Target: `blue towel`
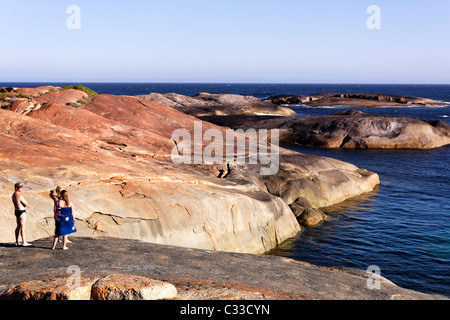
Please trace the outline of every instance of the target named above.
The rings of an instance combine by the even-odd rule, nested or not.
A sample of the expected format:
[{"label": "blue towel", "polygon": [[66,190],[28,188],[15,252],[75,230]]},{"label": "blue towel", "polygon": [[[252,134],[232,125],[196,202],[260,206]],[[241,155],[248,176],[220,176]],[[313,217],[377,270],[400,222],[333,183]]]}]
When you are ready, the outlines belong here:
[{"label": "blue towel", "polygon": [[56,227],[55,234],[58,236],[64,236],[72,234],[76,232],[77,231],[74,224],[72,213],[72,211],[70,207],[66,207],[68,208],[60,208],[58,209],[55,217],[55,221]]}]

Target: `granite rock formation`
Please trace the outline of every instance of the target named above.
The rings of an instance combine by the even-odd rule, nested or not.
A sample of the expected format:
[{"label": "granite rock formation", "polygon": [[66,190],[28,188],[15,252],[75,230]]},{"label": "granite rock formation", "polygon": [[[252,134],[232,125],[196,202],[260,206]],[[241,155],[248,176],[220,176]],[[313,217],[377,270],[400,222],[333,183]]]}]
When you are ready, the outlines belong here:
[{"label": "granite rock formation", "polygon": [[297,218],[300,224],[306,227],[314,227],[319,225],[328,218],[322,210],[315,208],[313,204],[308,200],[306,198],[300,197],[291,204],[289,206]]},{"label": "granite rock formation", "polygon": [[266,98],[268,101],[278,105],[294,105],[301,104],[313,107],[336,106],[370,107],[379,107],[390,106],[394,107],[409,106],[414,106],[433,107],[441,105],[448,105],[448,103],[440,102],[432,99],[416,97],[382,94],[351,94],[329,93],[319,93],[311,96],[295,95],[277,95]]},{"label": "granite rock formation", "polygon": [[92,285],[90,297],[87,300],[156,300],[171,300],[177,298],[177,290],[175,286],[169,283],[143,277],[124,275],[116,275],[112,274],[100,279]]},{"label": "granite rock formation", "polygon": [[256,117],[248,116],[214,117],[202,117],[202,119],[224,126],[228,126],[234,129],[262,128],[269,129],[280,129],[280,143],[287,145],[294,144],[332,148],[387,148],[410,149],[429,149],[444,146],[450,144],[450,126],[442,121],[430,121],[402,116],[368,114],[355,110],[350,110],[328,115],[296,117],[270,117],[264,116]]},{"label": "granite rock formation", "polygon": [[177,296],[177,290],[173,284],[143,277],[127,275],[117,275],[113,274],[102,277],[92,277],[76,279],[65,276],[61,276],[40,280],[33,280],[19,283],[11,286],[2,292],[0,292],[0,300],[30,300],[34,301],[45,300],[103,300],[118,300],[122,301],[127,300],[174,300]]},{"label": "granite rock formation", "polygon": [[[26,184],[24,194],[30,204],[27,233],[29,241],[52,236],[54,231],[53,204],[47,193],[58,185],[69,191],[75,206],[78,235],[93,238],[109,236],[172,245],[222,251],[264,253],[302,230],[288,205],[300,197],[305,197],[318,207],[329,205],[371,190],[380,182],[376,174],[336,160],[303,155],[280,148],[280,170],[272,176],[260,176],[262,164],[192,165],[174,163],[171,157],[177,146],[171,134],[182,127],[194,135],[194,127],[198,119],[161,104],[129,96],[100,95],[86,98],[83,93],[56,91],[31,98],[42,103],[40,109],[33,109],[26,114],[15,112],[8,106],[0,112],[0,207],[0,241],[13,242],[15,221],[11,199],[12,187],[19,180]],[[226,128],[203,122],[203,131],[214,129],[225,134]],[[79,98],[77,106],[59,104]],[[203,142],[203,150],[209,143]]]},{"label": "granite rock formation", "polygon": [[296,113],[292,109],[256,99],[257,98],[230,94],[219,94],[199,93],[193,97],[172,93],[165,94],[151,93],[152,94],[136,96],[139,98],[160,103],[169,106],[187,114],[195,116],[226,115],[238,115],[273,114],[282,116],[295,115]]}]

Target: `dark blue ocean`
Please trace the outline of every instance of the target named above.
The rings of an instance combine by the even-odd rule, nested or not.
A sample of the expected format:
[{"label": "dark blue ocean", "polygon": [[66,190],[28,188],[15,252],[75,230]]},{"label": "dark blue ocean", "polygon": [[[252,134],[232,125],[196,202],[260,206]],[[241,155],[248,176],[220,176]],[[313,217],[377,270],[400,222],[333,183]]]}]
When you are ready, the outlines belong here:
[{"label": "dark blue ocean", "polygon": [[[325,209],[330,218],[319,227],[307,229],[293,239],[289,240],[271,253],[323,266],[348,267],[365,270],[372,265],[378,266],[383,276],[400,286],[423,292],[450,295],[450,146],[431,150],[344,150],[298,147],[291,148],[302,153],[326,156],[346,161],[379,174],[382,183],[375,191]],[[323,92],[354,93],[380,93],[423,97],[450,102],[450,85],[385,85],[353,84],[207,84],[119,83],[81,83],[100,93],[135,95],[153,92],[164,93],[174,92],[186,95],[194,95],[200,92],[219,93],[229,93],[254,96],[261,99],[277,94],[297,94],[308,95]],[[368,113],[402,115],[424,119],[441,120],[450,124],[450,106],[431,108],[416,107],[396,108],[364,108],[358,109]],[[325,108],[311,108],[303,106],[294,106],[299,116],[325,114],[356,108],[341,107]],[[34,87],[42,84],[36,83],[0,83],[0,86]]]}]

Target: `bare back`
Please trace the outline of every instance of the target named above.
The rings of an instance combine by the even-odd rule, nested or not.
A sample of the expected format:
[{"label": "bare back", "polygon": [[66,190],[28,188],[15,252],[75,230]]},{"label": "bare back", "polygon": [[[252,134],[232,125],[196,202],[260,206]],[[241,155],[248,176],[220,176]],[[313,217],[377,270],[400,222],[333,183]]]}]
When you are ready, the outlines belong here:
[{"label": "bare back", "polygon": [[59,208],[63,208],[68,207],[72,208],[72,203],[69,201],[67,204],[64,199],[59,199],[57,202],[57,207]]}]

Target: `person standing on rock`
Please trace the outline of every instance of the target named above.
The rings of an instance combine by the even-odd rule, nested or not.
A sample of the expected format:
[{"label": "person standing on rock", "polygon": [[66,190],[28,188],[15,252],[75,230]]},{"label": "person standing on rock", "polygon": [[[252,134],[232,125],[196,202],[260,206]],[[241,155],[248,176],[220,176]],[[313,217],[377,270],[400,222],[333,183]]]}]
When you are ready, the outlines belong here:
[{"label": "person standing on rock", "polygon": [[15,230],[16,246],[19,246],[19,234],[22,238],[22,246],[30,246],[30,243],[26,242],[25,237],[25,229],[27,217],[27,214],[25,209],[29,207],[28,203],[23,196],[22,193],[24,187],[22,183],[15,183],[15,191],[12,197],[12,199],[15,209],[15,213],[17,226]]},{"label": "person standing on rock", "polygon": [[73,209],[73,205],[69,198],[69,194],[65,189],[61,193],[61,197],[57,200],[56,204],[55,225],[55,233],[52,250],[56,249],[56,245],[60,236],[64,237],[63,238],[63,251],[68,249],[67,245],[68,241],[68,235],[75,233],[76,229],[74,223]]},{"label": "person standing on rock", "polygon": [[[57,186],[56,189],[50,191],[50,198],[53,200],[54,204],[53,212],[55,220],[56,222],[56,217],[58,206],[58,202],[61,198],[61,194],[62,190],[60,186]],[[72,243],[68,238],[67,239],[67,243]],[[61,240],[58,241],[61,242]],[[56,224],[55,227],[56,229]]]}]

